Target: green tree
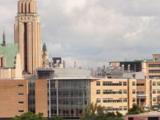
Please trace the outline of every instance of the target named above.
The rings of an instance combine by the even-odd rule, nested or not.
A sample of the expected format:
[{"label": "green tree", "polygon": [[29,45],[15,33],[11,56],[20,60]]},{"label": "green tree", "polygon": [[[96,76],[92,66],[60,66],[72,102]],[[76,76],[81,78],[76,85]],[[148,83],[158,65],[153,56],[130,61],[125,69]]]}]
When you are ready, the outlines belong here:
[{"label": "green tree", "polygon": [[112,112],[105,112],[105,107],[100,106],[96,104],[90,104],[85,110],[81,118],[81,120],[123,120],[123,116],[122,114],[118,112],[114,113]]},{"label": "green tree", "polygon": [[28,113],[25,113],[19,116],[14,117],[13,120],[45,120],[47,119],[43,118],[43,114],[39,113],[40,114],[35,114],[31,112],[26,112]]},{"label": "green tree", "polygon": [[144,110],[140,107],[137,105],[135,103],[131,109],[129,109],[128,114],[139,114],[144,112]]},{"label": "green tree", "polygon": [[48,120],[63,120],[63,118],[57,116],[55,117],[54,117]]}]

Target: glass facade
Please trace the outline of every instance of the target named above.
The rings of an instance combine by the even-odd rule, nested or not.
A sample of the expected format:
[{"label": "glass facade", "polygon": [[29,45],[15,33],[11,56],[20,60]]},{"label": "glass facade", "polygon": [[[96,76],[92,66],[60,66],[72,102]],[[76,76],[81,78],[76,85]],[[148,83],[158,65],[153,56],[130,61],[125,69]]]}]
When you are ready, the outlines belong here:
[{"label": "glass facade", "polygon": [[49,80],[48,86],[49,92],[49,112],[49,116],[52,117],[57,116],[57,115],[64,118],[65,119],[69,119],[69,120],[73,119],[74,120],[79,119],[83,112],[83,111],[88,104],[89,104],[90,94],[90,84],[89,80],[83,80],[74,79],[70,80]]},{"label": "glass facade", "polygon": [[28,100],[28,110],[31,112],[35,113],[35,81],[31,81],[33,80],[29,81],[29,87],[28,85],[29,89]]}]

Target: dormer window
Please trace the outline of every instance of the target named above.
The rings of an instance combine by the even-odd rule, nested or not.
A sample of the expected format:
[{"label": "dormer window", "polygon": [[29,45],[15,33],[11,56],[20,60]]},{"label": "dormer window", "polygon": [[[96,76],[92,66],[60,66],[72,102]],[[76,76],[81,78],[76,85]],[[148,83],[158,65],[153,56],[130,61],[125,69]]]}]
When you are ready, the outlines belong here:
[{"label": "dormer window", "polygon": [[4,58],[2,57],[0,57],[0,68],[4,67]]}]

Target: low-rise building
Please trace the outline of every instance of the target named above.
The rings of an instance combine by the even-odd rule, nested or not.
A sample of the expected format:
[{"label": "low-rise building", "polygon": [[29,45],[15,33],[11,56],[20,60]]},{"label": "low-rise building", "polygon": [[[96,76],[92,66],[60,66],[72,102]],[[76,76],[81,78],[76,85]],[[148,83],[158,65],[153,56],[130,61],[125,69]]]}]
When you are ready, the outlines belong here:
[{"label": "low-rise building", "polygon": [[28,112],[28,81],[26,80],[10,80],[6,79],[4,80],[0,80],[0,119],[9,118],[15,117],[17,115],[21,115],[23,113]]}]

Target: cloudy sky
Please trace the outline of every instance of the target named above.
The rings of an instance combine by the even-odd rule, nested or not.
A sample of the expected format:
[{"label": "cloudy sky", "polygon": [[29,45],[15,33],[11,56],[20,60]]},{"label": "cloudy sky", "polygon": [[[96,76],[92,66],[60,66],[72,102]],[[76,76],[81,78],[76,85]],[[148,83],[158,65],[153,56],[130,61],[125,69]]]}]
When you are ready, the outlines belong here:
[{"label": "cloudy sky", "polygon": [[[80,64],[84,65],[89,64],[101,63],[113,60],[130,60],[135,59],[150,58],[152,53],[160,53],[160,0],[37,0],[39,5],[39,14],[41,18],[42,28],[42,41],[47,43],[48,48],[49,56],[61,56],[70,61],[76,61]],[[7,41],[13,41],[13,30],[14,18],[16,14],[16,8],[17,0],[0,0],[0,32],[2,33],[3,29],[5,29],[7,36]]]}]

